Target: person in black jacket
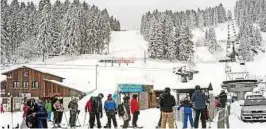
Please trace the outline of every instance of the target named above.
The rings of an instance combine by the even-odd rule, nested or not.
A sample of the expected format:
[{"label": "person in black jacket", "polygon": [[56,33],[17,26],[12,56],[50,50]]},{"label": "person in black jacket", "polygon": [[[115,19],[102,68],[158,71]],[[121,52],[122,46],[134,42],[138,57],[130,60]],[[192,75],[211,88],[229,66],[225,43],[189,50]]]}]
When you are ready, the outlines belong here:
[{"label": "person in black jacket", "polygon": [[103,114],[102,102],[102,98],[105,96],[101,93],[99,93],[97,97],[93,97],[91,108],[90,121],[90,128],[93,128],[95,122],[95,118],[96,116],[97,124],[97,128],[101,128],[101,125],[100,118],[102,118]]},{"label": "person in black jacket", "polygon": [[168,120],[168,124],[169,128],[174,128],[174,119],[173,108],[176,104],[176,102],[174,96],[170,94],[171,89],[168,86],[166,89],[165,87],[164,93],[160,98],[160,106],[162,113],[161,129],[162,128],[166,128],[166,123]]},{"label": "person in black jacket", "polygon": [[223,89],[219,95],[220,103],[222,108],[225,108],[227,100],[227,95]]}]

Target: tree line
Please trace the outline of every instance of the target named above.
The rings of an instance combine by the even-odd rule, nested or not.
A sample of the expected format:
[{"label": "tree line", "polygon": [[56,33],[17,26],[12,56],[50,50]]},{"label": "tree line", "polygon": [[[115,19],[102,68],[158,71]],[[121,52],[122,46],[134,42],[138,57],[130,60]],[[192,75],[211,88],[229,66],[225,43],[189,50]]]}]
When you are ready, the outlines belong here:
[{"label": "tree line", "polygon": [[[170,9],[164,12],[160,12],[157,10],[152,11],[154,12],[149,12],[145,13],[142,17],[141,22],[140,32],[149,43],[148,49],[148,53],[150,58],[163,59],[171,60],[190,61],[193,59],[194,53],[194,44],[192,41],[192,36],[191,29],[198,27],[208,27],[217,25],[219,23],[223,23],[227,21],[226,12],[222,4],[218,6],[206,8],[205,10],[198,9],[197,11],[193,10],[189,10],[177,12],[172,12]],[[209,44],[209,50],[213,52],[220,49],[217,43],[215,34],[214,29],[211,29],[207,39]]]},{"label": "tree line", "polygon": [[108,53],[108,49],[111,31],[120,31],[120,25],[119,20],[109,15],[107,9],[101,10],[96,6],[89,6],[86,2],[80,3],[80,0],[75,0],[71,3],[69,0],[65,0],[63,3],[58,0],[53,4],[51,4],[50,0],[40,0],[38,8],[33,2],[24,3],[17,0],[13,0],[9,5],[6,0],[1,0],[1,64],[6,63],[14,63],[40,57],[47,58],[48,55],[68,55],[91,54],[101,54]]},{"label": "tree line", "polygon": [[[239,32],[238,39],[240,43],[239,49],[239,54],[242,58],[243,59],[247,61],[252,61],[254,57],[260,49],[261,45],[262,38],[260,30],[261,31],[266,32],[266,1],[264,0],[240,0],[236,2],[235,10],[234,8],[235,13],[234,13],[236,21],[239,27]],[[257,24],[258,26],[255,25]]]}]

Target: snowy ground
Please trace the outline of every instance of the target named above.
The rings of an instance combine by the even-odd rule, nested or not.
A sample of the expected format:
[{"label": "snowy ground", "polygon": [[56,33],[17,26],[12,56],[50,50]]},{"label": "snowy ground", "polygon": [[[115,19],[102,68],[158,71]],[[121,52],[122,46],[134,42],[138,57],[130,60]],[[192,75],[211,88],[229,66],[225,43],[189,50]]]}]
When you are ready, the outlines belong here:
[{"label": "snowy ground", "polygon": [[[58,57],[47,59],[44,63],[40,61],[35,61],[27,65],[34,68],[62,76],[67,79],[63,82],[67,86],[76,88],[80,90],[88,92],[95,89],[96,81],[96,64],[98,64],[97,80],[98,88],[92,95],[96,95],[100,92],[102,92],[106,95],[115,91],[117,84],[121,83],[150,84],[154,85],[154,89],[162,89],[168,86],[172,88],[180,88],[193,87],[197,84],[204,86],[208,86],[209,83],[212,83],[214,90],[214,94],[218,94],[221,90],[220,85],[225,78],[224,69],[224,63],[218,63],[219,59],[225,55],[224,51],[216,55],[212,55],[208,52],[206,47],[195,48],[196,52],[195,60],[196,64],[195,68],[200,73],[195,75],[193,80],[186,83],[181,83],[181,78],[173,73],[173,67],[177,67],[186,64],[182,62],[171,62],[163,60],[159,60],[147,59],[147,63],[144,63],[144,52],[147,51],[147,43],[139,33],[138,31],[124,31],[122,32],[112,32],[112,40],[110,44],[110,54],[105,56],[101,55],[84,55],[76,57]],[[264,77],[266,80],[266,66],[265,68],[266,60],[266,54],[260,54],[256,56],[255,61],[251,63],[247,63],[247,69],[252,74],[258,77]],[[157,124],[159,117],[159,113],[158,109],[148,109],[150,110],[141,111],[139,125],[142,125],[146,128],[154,128]],[[112,68],[110,63],[106,65],[98,63],[98,59],[112,59],[118,57],[133,57],[136,59],[134,63],[127,65],[123,64],[120,66],[116,63]],[[244,127],[256,127],[260,128],[262,125],[266,125],[266,123],[244,123],[235,116],[230,115],[231,127],[235,127],[239,128]],[[225,46],[227,27],[227,23],[216,26],[216,33],[218,41],[222,46]],[[83,124],[84,112],[84,106],[86,102],[90,97],[90,94],[79,102],[79,107],[82,111],[79,117],[81,124]],[[192,32],[194,36],[193,40],[195,41],[203,36],[204,36],[204,29],[196,29]],[[0,114],[1,126],[6,123],[1,121],[6,120],[10,123],[10,113]],[[14,124],[15,124],[21,121],[21,113],[16,113],[14,116]],[[240,69],[238,63],[232,63],[231,65],[234,71],[238,71]],[[266,44],[266,33],[263,33],[263,44]],[[104,115],[102,125],[106,125],[106,119]],[[1,73],[11,68],[7,68],[5,69],[0,69],[0,73]],[[118,120],[119,125],[122,124],[122,120]],[[63,118],[63,124],[66,123],[65,118]],[[1,80],[5,78],[4,76],[0,76]],[[213,126],[216,127],[215,122]],[[65,114],[69,117],[68,113]]]}]

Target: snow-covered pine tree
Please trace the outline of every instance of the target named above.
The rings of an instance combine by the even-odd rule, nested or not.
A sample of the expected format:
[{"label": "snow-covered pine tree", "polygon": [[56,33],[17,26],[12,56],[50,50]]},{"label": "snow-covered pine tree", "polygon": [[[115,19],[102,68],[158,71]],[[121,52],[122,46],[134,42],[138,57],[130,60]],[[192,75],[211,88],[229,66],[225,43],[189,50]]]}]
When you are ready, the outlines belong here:
[{"label": "snow-covered pine tree", "polygon": [[51,46],[52,46],[50,51],[48,52],[53,55],[58,55],[60,52],[60,34],[62,30],[62,22],[63,22],[61,18],[63,17],[62,6],[63,6],[61,2],[59,1],[61,0],[57,0],[53,6],[51,12],[50,24],[51,36]]},{"label": "snow-covered pine tree", "polygon": [[203,10],[202,12],[199,8],[197,14],[197,26],[200,28],[204,27],[204,23]]},{"label": "snow-covered pine tree", "polygon": [[150,31],[149,38],[148,42],[149,40],[148,49],[148,57],[151,58],[155,59],[156,57],[157,50],[156,48],[156,44],[158,41],[157,37],[158,39],[157,31],[159,28],[158,22],[154,21],[156,20],[153,16],[152,21],[153,21],[151,25],[151,29]]},{"label": "snow-covered pine tree", "polygon": [[17,46],[18,48],[19,43],[18,38],[19,38],[19,34],[16,32],[18,32],[17,28],[18,28],[17,22],[18,16],[20,9],[19,3],[18,0],[13,0],[10,5],[10,10],[9,21],[8,19],[9,24],[8,28],[10,35],[10,39],[9,37],[10,41],[11,51],[11,55],[10,60],[15,60],[12,57],[13,54],[14,56]]},{"label": "snow-covered pine tree", "polygon": [[221,3],[218,7],[218,11],[217,9],[218,13],[218,17],[219,21],[217,22],[222,23],[223,23],[227,21],[226,14],[226,12],[222,4]]},{"label": "snow-covered pine tree", "polygon": [[0,46],[1,52],[0,51],[1,55],[1,64],[6,63],[8,63],[11,55],[10,50],[11,46],[10,45],[10,33],[8,29],[9,23],[9,5],[7,4],[7,0],[1,0],[1,42]]},{"label": "snow-covered pine tree", "polygon": [[210,28],[208,32],[208,36],[206,40],[208,43],[208,50],[211,52],[209,53],[215,54],[213,53],[220,52],[222,49],[222,47],[217,43],[216,36],[214,28]]},{"label": "snow-covered pine tree", "polygon": [[191,31],[189,27],[182,27],[181,30],[180,34],[181,38],[180,44],[179,47],[179,60],[185,61],[189,61],[188,60],[194,57],[194,44],[191,39],[192,36]]},{"label": "snow-covered pine tree", "polygon": [[205,13],[204,17],[205,21],[205,26],[211,26],[212,24],[212,19],[211,10],[213,9],[210,8],[208,8],[206,9],[204,15]]},{"label": "snow-covered pine tree", "polygon": [[89,22],[88,22],[90,17],[89,14],[89,8],[88,4],[84,1],[82,4],[81,13],[81,20],[80,18],[81,26],[80,26],[82,41],[81,39],[81,43],[80,54],[89,54],[89,47],[88,49],[89,45],[88,32],[88,26]]},{"label": "snow-covered pine tree", "polygon": [[219,21],[218,9],[216,6],[215,9],[214,7],[212,11],[213,17],[212,16],[213,20],[212,19],[213,23],[211,24],[216,25],[220,22]]},{"label": "snow-covered pine tree", "polygon": [[51,4],[49,0],[41,0],[40,3],[44,4],[42,8],[40,5],[39,11],[38,28],[37,41],[37,45],[39,52],[39,54],[41,54],[43,58],[43,60],[45,59],[51,50],[52,49],[51,42],[52,41],[51,32],[50,20],[51,16]]},{"label": "snow-covered pine tree", "polygon": [[175,59],[179,59],[180,47],[179,47],[181,42],[180,29],[181,28],[175,27],[173,31],[174,31],[173,35],[173,39],[175,52]]},{"label": "snow-covered pine tree", "polygon": [[80,53],[81,41],[82,39],[80,27],[80,16],[81,12],[79,0],[74,0],[74,1],[71,5],[66,14],[63,21],[65,21],[63,31],[61,32],[62,36],[60,36],[61,38],[61,54],[68,55],[77,55]]},{"label": "snow-covered pine tree", "polygon": [[169,60],[173,60],[175,59],[175,55],[176,51],[175,48],[176,48],[173,38],[174,38],[173,35],[173,28],[174,24],[173,21],[171,17],[171,15],[165,15],[164,23],[163,27],[164,45],[163,43],[164,47],[164,53],[165,57],[164,58]]},{"label": "snow-covered pine tree", "polygon": [[265,12],[259,23],[259,25],[261,29],[262,32],[266,32],[266,10]]}]

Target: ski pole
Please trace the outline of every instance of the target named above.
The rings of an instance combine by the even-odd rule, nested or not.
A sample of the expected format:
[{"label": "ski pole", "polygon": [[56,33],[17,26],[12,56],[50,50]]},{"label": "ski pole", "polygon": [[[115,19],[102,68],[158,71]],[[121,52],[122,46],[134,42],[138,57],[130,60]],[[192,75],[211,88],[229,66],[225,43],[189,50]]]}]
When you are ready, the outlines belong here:
[{"label": "ski pole", "polygon": [[66,121],[68,126],[69,126],[69,124],[67,118],[66,113],[63,111],[65,118]]},{"label": "ski pole", "polygon": [[87,112],[85,110],[84,122],[83,121],[83,126],[85,126],[86,116]]},{"label": "ski pole", "polygon": [[77,120],[79,124],[79,128],[81,125],[78,117],[79,113],[76,117],[77,117]]}]

